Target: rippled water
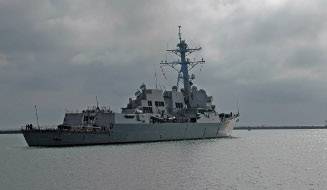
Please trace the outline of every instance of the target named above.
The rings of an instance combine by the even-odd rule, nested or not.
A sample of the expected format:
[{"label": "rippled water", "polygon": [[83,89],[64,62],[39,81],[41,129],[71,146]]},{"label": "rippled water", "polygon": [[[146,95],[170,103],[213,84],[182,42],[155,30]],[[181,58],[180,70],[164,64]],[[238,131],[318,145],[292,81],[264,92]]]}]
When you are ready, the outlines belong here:
[{"label": "rippled water", "polygon": [[253,130],[251,131],[234,131],[233,136],[236,138],[152,143],[59,148],[28,148],[21,135],[0,135],[0,189],[81,189],[227,189],[304,189],[327,189],[327,130]]}]

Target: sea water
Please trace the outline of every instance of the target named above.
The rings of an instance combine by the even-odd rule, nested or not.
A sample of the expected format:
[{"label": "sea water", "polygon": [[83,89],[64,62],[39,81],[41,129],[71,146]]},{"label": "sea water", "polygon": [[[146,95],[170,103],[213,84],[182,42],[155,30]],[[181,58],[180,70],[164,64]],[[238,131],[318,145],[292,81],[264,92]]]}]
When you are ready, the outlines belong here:
[{"label": "sea water", "polygon": [[161,190],[168,189],[246,189],[250,190],[257,189],[294,189],[298,190],[305,189],[327,189],[327,130],[317,130],[269,130],[233,131],[233,138],[163,142],[151,143],[91,146],[56,148],[40,148],[28,147],[21,134],[9,135],[0,135],[0,189],[34,190],[43,189],[53,190],[62,189],[68,190],[83,189],[137,189],[157,189]]}]

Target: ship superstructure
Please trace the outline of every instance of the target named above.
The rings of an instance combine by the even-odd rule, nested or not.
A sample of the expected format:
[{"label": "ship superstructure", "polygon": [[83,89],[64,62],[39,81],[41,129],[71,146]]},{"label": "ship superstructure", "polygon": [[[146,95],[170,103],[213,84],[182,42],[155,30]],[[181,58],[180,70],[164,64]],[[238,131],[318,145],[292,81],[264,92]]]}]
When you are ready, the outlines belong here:
[{"label": "ship superstructure", "polygon": [[[202,89],[198,90],[191,80],[195,78],[194,74],[190,77],[189,73],[196,65],[206,63],[203,59],[199,61],[191,61],[186,56],[194,52],[201,50],[201,47],[197,48],[189,48],[186,42],[182,39],[181,30],[181,26],[179,26],[178,34],[179,42],[177,45],[177,49],[170,49],[166,51],[176,54],[181,60],[174,62],[162,62],[159,64],[170,66],[178,72],[177,85],[172,87],[170,91],[163,91],[159,89],[147,89],[145,84],[142,84],[135,94],[136,98],[134,99],[130,98],[127,107],[122,109],[122,113],[129,113],[129,114],[138,112],[145,113],[150,113],[156,115],[160,115],[160,117],[170,118],[174,118],[178,121],[182,118],[183,123],[186,117],[189,122],[196,122],[200,114],[207,113],[215,113],[215,105],[212,104],[212,96],[208,96],[205,90]],[[184,87],[179,91],[178,87],[181,79]]]},{"label": "ship superstructure", "polygon": [[[116,113],[110,110],[110,109],[95,107],[74,113],[66,113],[62,124],[58,125],[57,129],[36,129],[29,125],[23,131],[24,136],[29,146],[64,146],[81,145],[102,144],[144,142],[194,139],[213,138],[230,136],[239,113],[217,113],[213,104],[213,100],[212,96],[208,96],[205,90],[197,88],[193,83],[194,76],[189,74],[189,71],[199,64],[206,63],[202,58],[200,61],[191,61],[186,57],[193,52],[201,50],[201,48],[189,48],[186,42],[182,39],[181,28],[179,25],[178,32],[178,37],[179,41],[176,49],[166,50],[179,56],[179,61],[173,62],[161,62],[160,64],[166,66],[170,66],[178,72],[177,85],[172,87],[171,90],[150,89],[143,83],[135,93],[135,97],[129,99],[126,107],[122,108],[121,113]],[[183,88],[177,89],[181,81],[183,84]]]}]

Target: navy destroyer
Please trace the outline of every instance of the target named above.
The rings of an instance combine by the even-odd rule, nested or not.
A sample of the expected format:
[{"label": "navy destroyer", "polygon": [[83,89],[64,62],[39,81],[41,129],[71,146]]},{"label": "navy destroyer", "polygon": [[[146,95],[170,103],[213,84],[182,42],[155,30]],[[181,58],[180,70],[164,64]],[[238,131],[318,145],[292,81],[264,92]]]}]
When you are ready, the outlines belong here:
[{"label": "navy destroyer", "polygon": [[[66,113],[64,117],[63,123],[52,129],[39,127],[35,127],[30,124],[23,127],[22,132],[28,145],[31,146],[64,146],[87,145],[126,143],[147,142],[198,139],[202,139],[224,137],[230,136],[239,116],[239,112],[235,113],[219,113],[215,111],[215,107],[212,96],[208,96],[205,90],[197,88],[193,83],[194,76],[189,74],[191,69],[205,62],[203,59],[198,61],[191,61],[186,57],[193,52],[201,50],[201,48],[189,48],[186,42],[182,39],[180,27],[179,25],[178,36],[179,41],[176,49],[170,49],[166,51],[176,54],[179,57],[177,62],[169,62],[165,61],[160,63],[163,66],[170,66],[178,72],[177,85],[172,87],[171,90],[151,89],[142,84],[135,94],[135,97],[129,99],[127,106],[122,109],[121,113],[116,113],[108,109],[97,106],[92,108],[86,109],[80,112],[70,113]],[[179,82],[183,83],[183,88],[179,89]]]}]

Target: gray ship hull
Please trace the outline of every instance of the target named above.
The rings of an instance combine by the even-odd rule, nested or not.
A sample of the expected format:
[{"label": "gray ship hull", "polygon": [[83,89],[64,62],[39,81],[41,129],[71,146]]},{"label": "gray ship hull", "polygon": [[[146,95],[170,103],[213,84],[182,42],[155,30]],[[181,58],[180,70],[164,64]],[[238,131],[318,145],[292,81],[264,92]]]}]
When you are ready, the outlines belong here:
[{"label": "gray ship hull", "polygon": [[201,139],[225,137],[230,136],[235,124],[235,120],[231,119],[222,123],[172,123],[150,124],[115,124],[110,131],[75,131],[53,130],[40,130],[36,129],[30,130],[23,130],[24,137],[29,146],[67,146],[90,145],[106,144],[127,143],[153,142],[160,141],[184,140],[197,139]]}]

